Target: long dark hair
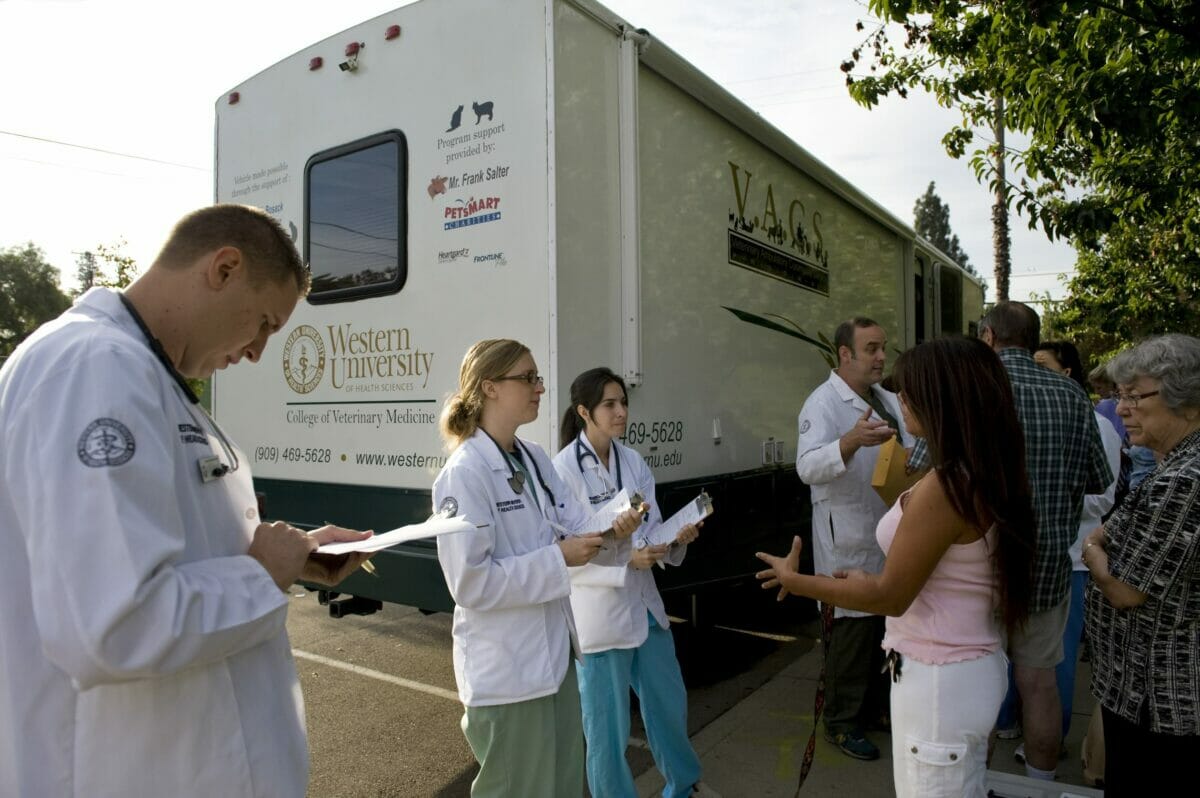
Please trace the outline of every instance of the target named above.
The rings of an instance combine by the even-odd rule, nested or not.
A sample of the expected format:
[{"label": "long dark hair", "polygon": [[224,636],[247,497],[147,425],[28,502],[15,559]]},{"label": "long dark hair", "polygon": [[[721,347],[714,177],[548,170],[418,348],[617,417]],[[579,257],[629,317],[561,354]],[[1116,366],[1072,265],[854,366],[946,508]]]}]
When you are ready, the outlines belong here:
[{"label": "long dark hair", "polygon": [[1086,393],[1088,391],[1087,376],[1084,372],[1079,352],[1075,345],[1068,341],[1042,341],[1035,351],[1050,351],[1062,367],[1069,370],[1067,376],[1081,386]]},{"label": "long dark hair", "polygon": [[614,382],[620,386],[623,393],[627,396],[628,392],[623,379],[607,367],[598,367],[583,372],[573,381],[570,391],[570,403],[564,413],[560,428],[560,450],[575,440],[581,431],[585,430],[586,424],[577,411],[577,406],[582,405],[591,413],[601,403],[606,386]]},{"label": "long dark hair", "polygon": [[895,364],[894,378],[908,408],[923,428],[934,466],[954,510],[971,525],[983,531],[995,522],[998,532],[995,559],[1002,617],[1010,632],[1029,617],[1035,547],[1035,516],[1025,462],[1024,438],[1007,372],[993,349],[977,339],[947,337],[928,341],[903,353]]}]

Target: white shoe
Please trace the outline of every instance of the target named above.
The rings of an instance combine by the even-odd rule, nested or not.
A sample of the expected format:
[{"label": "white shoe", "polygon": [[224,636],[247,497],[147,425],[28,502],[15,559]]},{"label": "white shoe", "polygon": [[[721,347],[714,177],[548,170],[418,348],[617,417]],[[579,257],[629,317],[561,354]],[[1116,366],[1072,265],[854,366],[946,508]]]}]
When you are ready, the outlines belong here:
[{"label": "white shoe", "polygon": [[1022,735],[1022,727],[1020,721],[1017,721],[1013,726],[996,730],[996,736],[1000,739],[1004,740],[1019,739]]},{"label": "white shoe", "polygon": [[[1014,760],[1021,764],[1026,764],[1025,744],[1021,742],[1014,751]],[[1059,758],[1060,761],[1068,759],[1068,751],[1065,742],[1064,742],[1060,749]]]},{"label": "white shoe", "polygon": [[693,787],[690,795],[694,798],[722,798],[720,794],[702,782],[697,782]]}]

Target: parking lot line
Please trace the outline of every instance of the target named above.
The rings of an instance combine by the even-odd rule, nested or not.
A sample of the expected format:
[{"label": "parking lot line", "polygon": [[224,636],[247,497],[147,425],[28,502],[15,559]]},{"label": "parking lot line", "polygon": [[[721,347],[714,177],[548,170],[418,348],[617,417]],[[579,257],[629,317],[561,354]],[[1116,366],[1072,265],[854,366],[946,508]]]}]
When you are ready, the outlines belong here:
[{"label": "parking lot line", "polygon": [[346,671],[431,695],[449,699],[459,703],[459,698],[456,692],[391,675],[367,668],[339,661],[331,658],[297,649],[293,649],[292,653],[296,657]]}]

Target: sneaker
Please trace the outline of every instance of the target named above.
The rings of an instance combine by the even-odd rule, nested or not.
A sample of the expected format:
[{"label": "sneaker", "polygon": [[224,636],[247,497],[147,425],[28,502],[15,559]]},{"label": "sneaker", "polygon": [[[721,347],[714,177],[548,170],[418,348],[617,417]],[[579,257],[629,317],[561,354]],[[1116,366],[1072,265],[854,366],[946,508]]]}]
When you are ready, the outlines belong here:
[{"label": "sneaker", "polygon": [[835,734],[826,730],[824,735],[825,740],[835,745],[846,755],[856,759],[867,761],[875,760],[880,757],[880,751],[875,745],[865,738],[861,731],[855,729],[848,732]]},{"label": "sneaker", "polygon": [[[1024,743],[1020,743],[1016,748],[1013,755],[1016,762],[1024,765],[1026,762]],[[1068,752],[1065,741],[1060,749],[1059,756],[1060,761],[1066,760],[1068,756]]]},{"label": "sneaker", "polygon": [[690,794],[691,798],[722,798],[720,794],[702,782],[697,782],[693,786]]},{"label": "sneaker", "polygon": [[1021,724],[1018,720],[1013,726],[1006,728],[1000,728],[996,730],[996,735],[999,739],[1008,740],[1018,739],[1022,737],[1023,733]]}]

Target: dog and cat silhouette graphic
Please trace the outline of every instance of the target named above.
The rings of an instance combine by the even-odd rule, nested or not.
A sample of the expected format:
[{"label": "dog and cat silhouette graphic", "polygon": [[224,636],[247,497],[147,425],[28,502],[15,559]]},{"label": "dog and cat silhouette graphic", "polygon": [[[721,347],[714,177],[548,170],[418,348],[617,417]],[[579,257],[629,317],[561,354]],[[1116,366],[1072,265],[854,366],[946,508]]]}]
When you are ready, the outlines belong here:
[{"label": "dog and cat silhouette graphic", "polygon": [[[490,123],[493,119],[493,101],[489,100],[481,103],[472,102],[472,108],[476,116],[476,125],[480,124],[485,115]],[[459,105],[452,114],[449,127],[446,132],[449,133],[461,126],[464,107],[463,105]]]}]

